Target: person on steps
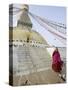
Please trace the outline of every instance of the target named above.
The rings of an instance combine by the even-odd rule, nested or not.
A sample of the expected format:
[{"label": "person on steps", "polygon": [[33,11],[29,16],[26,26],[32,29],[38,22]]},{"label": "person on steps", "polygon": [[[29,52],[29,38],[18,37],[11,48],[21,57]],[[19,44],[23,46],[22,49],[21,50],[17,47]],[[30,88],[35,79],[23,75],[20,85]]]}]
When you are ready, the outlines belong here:
[{"label": "person on steps", "polygon": [[56,48],[53,53],[52,56],[52,69],[56,72],[58,73],[61,78],[61,80],[62,78],[64,82],[65,80],[61,74],[63,65],[63,61],[61,59],[60,54],[57,47]]}]

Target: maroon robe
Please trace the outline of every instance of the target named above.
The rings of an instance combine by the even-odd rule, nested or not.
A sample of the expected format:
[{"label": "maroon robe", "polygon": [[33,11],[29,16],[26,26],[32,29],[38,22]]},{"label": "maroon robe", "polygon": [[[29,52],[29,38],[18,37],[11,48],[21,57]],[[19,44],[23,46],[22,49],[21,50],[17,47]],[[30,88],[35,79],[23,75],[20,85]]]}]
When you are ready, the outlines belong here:
[{"label": "maroon robe", "polygon": [[53,62],[52,63],[52,69],[56,72],[60,72],[62,70],[63,62],[60,57],[60,55],[58,51],[54,51],[52,57]]}]

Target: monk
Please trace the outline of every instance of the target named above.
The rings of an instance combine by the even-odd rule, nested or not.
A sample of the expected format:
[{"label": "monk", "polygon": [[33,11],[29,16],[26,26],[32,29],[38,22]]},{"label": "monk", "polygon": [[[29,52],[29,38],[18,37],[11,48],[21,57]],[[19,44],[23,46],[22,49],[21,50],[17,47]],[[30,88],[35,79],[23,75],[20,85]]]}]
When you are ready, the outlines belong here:
[{"label": "monk", "polygon": [[52,55],[52,61],[53,59],[52,64],[52,69],[56,72],[58,73],[59,77],[61,77],[62,80],[65,81],[64,75],[63,77],[61,73],[63,65],[63,61],[61,59],[60,54],[57,47],[56,48]]},{"label": "monk", "polygon": [[52,55],[52,61],[53,59],[52,64],[52,69],[56,72],[61,73],[63,64],[63,61],[61,59],[60,54],[58,50],[58,48],[56,48]]}]

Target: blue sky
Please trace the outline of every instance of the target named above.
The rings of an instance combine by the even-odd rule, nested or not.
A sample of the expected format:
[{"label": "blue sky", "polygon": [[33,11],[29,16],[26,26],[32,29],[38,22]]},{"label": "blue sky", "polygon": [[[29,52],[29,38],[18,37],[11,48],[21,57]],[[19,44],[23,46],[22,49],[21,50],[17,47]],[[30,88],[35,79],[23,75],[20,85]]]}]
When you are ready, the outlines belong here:
[{"label": "blue sky", "polygon": [[[62,23],[66,24],[66,8],[64,7],[51,6],[47,6],[35,5],[29,5],[29,11],[34,14],[49,20],[51,20],[55,22]],[[56,38],[56,37],[46,30],[35,21],[37,20],[34,20],[30,15],[30,18],[33,24],[33,29],[40,33],[43,37],[50,45],[54,45],[60,47],[58,46],[63,46],[65,45]],[[13,25],[16,26],[17,22],[18,18],[19,20],[20,14],[19,12],[18,14],[13,16]],[[15,7],[20,7],[20,5],[15,5]]]},{"label": "blue sky", "polygon": [[[64,7],[48,6],[43,6],[39,5],[41,6],[34,5],[30,5],[29,7],[29,11],[34,14],[44,18],[48,20],[51,20],[55,22],[66,24],[66,8]],[[61,47],[62,45],[62,47],[66,45],[59,40],[51,33],[49,32],[38,24],[34,19],[30,17],[32,21],[33,25],[33,29],[40,33],[44,38],[50,45],[54,45],[58,47]]]},{"label": "blue sky", "polygon": [[62,23],[66,23],[66,8],[64,7],[51,6],[47,6],[35,5],[30,5],[29,7],[29,11],[30,11],[35,14],[45,18],[51,20]]}]

